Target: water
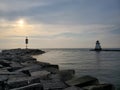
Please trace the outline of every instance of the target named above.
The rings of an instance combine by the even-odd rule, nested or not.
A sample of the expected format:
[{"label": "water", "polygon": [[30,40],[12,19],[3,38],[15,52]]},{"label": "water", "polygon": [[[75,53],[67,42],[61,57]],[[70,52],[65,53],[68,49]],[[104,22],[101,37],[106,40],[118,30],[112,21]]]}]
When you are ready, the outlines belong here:
[{"label": "water", "polygon": [[91,75],[98,78],[99,79],[101,83],[111,83],[115,85],[118,90],[120,90],[120,52],[106,52],[104,51],[100,52],[90,51],[87,49],[45,49],[46,53],[42,55],[36,56],[35,56],[39,61],[52,63],[53,64],[58,64],[60,67],[60,69],[75,69],[76,73],[76,76]]}]

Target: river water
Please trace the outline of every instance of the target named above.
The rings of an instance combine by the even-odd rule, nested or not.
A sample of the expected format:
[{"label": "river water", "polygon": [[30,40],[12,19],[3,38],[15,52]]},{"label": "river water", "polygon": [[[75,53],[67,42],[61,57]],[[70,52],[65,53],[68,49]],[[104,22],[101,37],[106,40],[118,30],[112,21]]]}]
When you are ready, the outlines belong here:
[{"label": "river water", "polygon": [[48,62],[52,64],[58,64],[61,70],[62,69],[74,69],[76,72],[76,76],[90,75],[96,77],[100,80],[101,83],[110,83],[114,84],[117,89],[118,90],[120,90],[120,52],[112,52],[100,51],[102,52],[89,51],[89,49],[42,49],[47,52],[46,53],[42,55],[35,56],[38,60],[44,62]]}]

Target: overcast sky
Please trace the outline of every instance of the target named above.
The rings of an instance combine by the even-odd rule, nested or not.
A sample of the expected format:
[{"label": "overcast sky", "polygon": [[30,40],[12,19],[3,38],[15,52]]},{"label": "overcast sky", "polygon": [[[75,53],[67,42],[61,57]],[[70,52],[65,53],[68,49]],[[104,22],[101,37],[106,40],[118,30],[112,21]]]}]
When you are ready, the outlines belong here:
[{"label": "overcast sky", "polygon": [[34,48],[94,48],[96,40],[100,41],[103,48],[120,48],[120,0],[0,0],[0,48],[24,48],[24,40],[27,35],[29,38],[29,47]]}]

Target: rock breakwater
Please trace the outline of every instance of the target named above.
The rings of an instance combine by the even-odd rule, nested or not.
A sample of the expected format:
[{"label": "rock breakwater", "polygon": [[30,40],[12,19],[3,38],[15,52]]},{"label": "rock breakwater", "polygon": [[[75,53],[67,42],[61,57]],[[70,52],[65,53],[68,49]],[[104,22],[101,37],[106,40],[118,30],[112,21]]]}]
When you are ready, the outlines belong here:
[{"label": "rock breakwater", "polygon": [[75,73],[75,70],[59,70],[59,66],[44,62],[40,62],[35,59],[37,58],[33,58],[32,55],[37,55],[45,53],[44,51],[37,49],[12,49],[8,50],[3,50],[0,54],[0,90],[115,90],[114,86],[111,84],[100,84],[98,79],[94,77],[90,76],[85,76],[77,78],[74,77]]}]

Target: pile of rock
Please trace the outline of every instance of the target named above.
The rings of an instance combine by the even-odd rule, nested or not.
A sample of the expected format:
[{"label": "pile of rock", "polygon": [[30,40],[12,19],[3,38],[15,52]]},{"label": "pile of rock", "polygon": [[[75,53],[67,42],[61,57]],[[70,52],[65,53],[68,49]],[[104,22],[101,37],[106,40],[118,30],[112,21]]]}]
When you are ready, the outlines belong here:
[{"label": "pile of rock", "polygon": [[75,75],[75,71],[73,70],[59,70],[59,66],[58,65],[54,65],[47,63],[43,62],[39,62],[34,58],[30,56],[33,55],[42,54],[46,52],[36,49],[13,49],[9,50],[3,50],[0,54],[0,90],[114,90],[114,86],[110,84],[100,84],[98,80],[98,79],[95,78],[90,76],[84,76],[79,78],[75,78],[74,75]]}]

